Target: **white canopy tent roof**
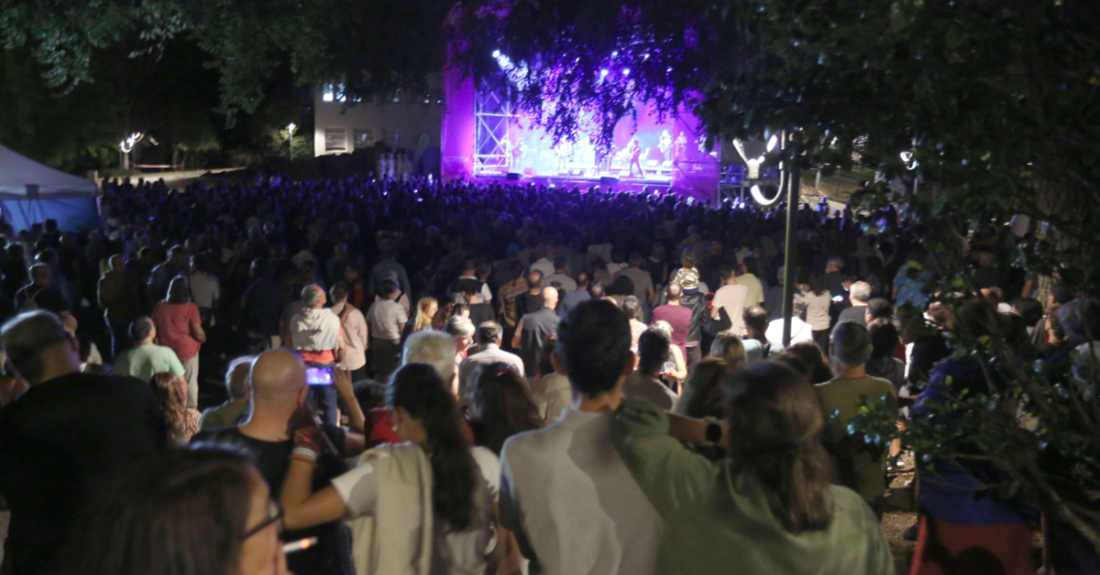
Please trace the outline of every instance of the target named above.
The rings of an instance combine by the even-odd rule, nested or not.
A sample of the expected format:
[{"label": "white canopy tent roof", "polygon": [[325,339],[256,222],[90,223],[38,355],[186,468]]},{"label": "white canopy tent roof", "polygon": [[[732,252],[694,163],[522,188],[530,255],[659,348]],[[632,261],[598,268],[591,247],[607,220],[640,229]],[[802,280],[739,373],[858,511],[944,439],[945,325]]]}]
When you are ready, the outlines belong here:
[{"label": "white canopy tent roof", "polygon": [[66,232],[84,232],[102,228],[97,194],[98,188],[95,182],[49,168],[0,145],[0,217],[15,230],[31,229],[33,225],[50,220],[56,221],[60,230]]},{"label": "white canopy tent roof", "polygon": [[36,194],[54,196],[61,193],[69,197],[94,196],[98,190],[95,182],[59,171],[36,162],[19,154],[0,144],[0,197],[7,199],[27,198]]}]

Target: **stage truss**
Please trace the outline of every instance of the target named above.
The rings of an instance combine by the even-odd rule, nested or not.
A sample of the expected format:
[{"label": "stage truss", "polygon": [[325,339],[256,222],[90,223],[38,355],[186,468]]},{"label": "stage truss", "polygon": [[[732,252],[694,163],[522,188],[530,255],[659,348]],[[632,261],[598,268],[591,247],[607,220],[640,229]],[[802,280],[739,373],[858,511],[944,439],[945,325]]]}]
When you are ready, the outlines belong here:
[{"label": "stage truss", "polygon": [[486,90],[478,90],[475,94],[475,136],[474,175],[497,174],[508,171],[510,167],[511,155],[510,143],[508,142],[509,126],[519,118],[512,103],[494,91]]}]

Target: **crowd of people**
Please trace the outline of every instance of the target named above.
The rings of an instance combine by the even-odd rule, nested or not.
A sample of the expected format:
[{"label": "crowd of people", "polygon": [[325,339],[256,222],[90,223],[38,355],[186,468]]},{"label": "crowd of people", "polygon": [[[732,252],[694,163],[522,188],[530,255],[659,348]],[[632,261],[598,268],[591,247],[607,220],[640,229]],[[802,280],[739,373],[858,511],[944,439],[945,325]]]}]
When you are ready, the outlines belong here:
[{"label": "crowd of people", "polygon": [[[958,238],[975,267],[974,298],[956,316],[923,286],[934,277],[916,231],[903,225],[892,208],[865,215],[806,205],[799,212],[791,341],[783,343],[783,212],[727,202],[711,207],[675,195],[410,180],[349,181],[196,183],[175,192],[161,182],[107,182],[102,188],[105,229],[80,238],[47,221],[31,230],[0,229],[7,242],[0,265],[0,340],[6,357],[0,387],[0,490],[12,514],[5,555],[16,575],[177,573],[308,574],[568,574],[725,573],[733,566],[750,573],[894,573],[895,565],[880,524],[890,469],[900,466],[905,445],[871,446],[846,426],[868,400],[896,413],[899,427],[912,417],[951,417],[936,408],[951,378],[980,390],[985,376],[970,357],[952,357],[952,333],[997,327],[1051,361],[1065,359],[1100,320],[1100,306],[1056,286],[1046,307],[1034,299],[1035,281],[1017,270],[997,268],[990,253],[1026,238],[1028,231],[983,225]],[[913,573],[1032,573],[1030,510],[970,486],[973,469],[955,469],[919,494]]]}]

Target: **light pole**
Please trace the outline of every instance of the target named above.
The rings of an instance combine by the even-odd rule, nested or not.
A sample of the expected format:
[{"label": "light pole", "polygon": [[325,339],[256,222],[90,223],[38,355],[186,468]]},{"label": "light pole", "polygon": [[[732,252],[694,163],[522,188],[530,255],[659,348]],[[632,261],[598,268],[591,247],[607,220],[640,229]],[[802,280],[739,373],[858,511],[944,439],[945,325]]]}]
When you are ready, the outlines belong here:
[{"label": "light pole", "polygon": [[288,157],[291,161],[293,158],[293,134],[297,127],[295,123],[292,122],[287,125],[288,137]]}]

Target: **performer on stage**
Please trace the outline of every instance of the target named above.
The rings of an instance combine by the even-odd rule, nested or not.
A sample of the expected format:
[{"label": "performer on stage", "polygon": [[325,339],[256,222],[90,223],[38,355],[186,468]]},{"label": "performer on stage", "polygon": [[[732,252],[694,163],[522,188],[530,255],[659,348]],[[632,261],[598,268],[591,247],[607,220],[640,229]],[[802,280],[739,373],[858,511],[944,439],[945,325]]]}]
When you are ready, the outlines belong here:
[{"label": "performer on stage", "polygon": [[644,171],[641,165],[640,160],[642,154],[642,150],[635,136],[631,141],[628,147],[629,163],[629,177],[634,177],[635,173],[634,168],[637,166],[639,177],[644,177]]},{"label": "performer on stage", "polygon": [[660,161],[671,160],[670,153],[672,145],[672,139],[668,130],[663,130],[659,138],[658,148],[661,156]]},{"label": "performer on stage", "polygon": [[684,154],[686,150],[686,146],[687,142],[686,136],[681,132],[675,141],[674,156],[674,161],[678,161],[684,159]]},{"label": "performer on stage", "polygon": [[510,169],[514,168],[513,151],[514,147],[509,137],[506,135],[501,141],[501,148],[503,152],[506,168]]},{"label": "performer on stage", "polygon": [[558,158],[558,166],[557,168],[559,175],[568,172],[568,162],[573,150],[573,146],[571,142],[567,141],[561,141],[555,148]]}]

